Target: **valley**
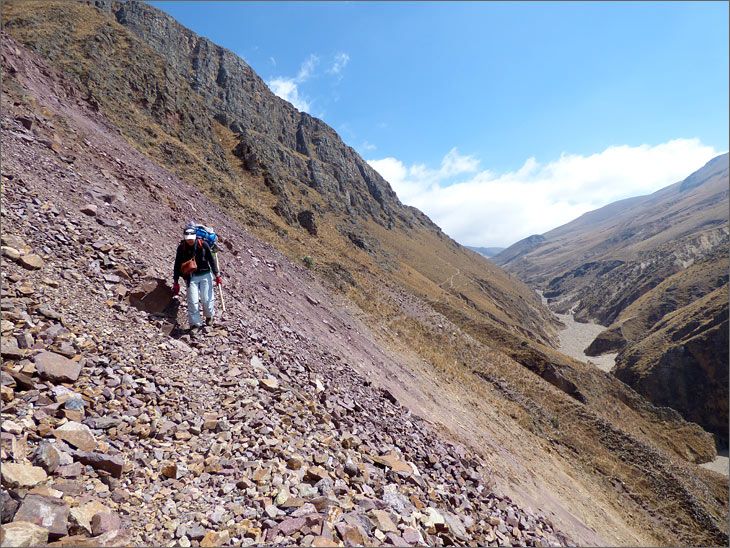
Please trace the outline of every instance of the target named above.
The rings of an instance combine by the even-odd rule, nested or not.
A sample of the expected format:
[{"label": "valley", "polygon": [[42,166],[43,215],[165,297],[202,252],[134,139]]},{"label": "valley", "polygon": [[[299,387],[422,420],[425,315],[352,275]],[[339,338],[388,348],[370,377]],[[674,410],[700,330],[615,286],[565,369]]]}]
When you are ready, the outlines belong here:
[{"label": "valley", "polygon": [[[616,353],[605,353],[599,356],[588,356],[585,351],[600,333],[604,331],[605,327],[594,323],[581,323],[576,321],[571,310],[566,314],[554,314],[565,327],[560,330],[558,334],[559,339],[558,350],[573,358],[586,363],[593,364],[603,371],[610,372],[615,364]],[[547,300],[540,291],[536,291],[546,305]]]}]

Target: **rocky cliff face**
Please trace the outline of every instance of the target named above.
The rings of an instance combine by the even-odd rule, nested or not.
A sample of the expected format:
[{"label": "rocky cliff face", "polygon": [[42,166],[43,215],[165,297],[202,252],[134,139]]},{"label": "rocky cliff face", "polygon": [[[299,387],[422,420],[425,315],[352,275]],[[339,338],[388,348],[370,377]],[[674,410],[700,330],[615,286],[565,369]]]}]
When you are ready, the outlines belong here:
[{"label": "rocky cliff face", "polygon": [[728,283],[687,306],[668,314],[655,324],[647,335],[635,344],[631,345],[619,354],[614,374],[657,405],[671,407],[680,411],[684,417],[701,425],[716,436],[721,447],[728,447],[728,345]]},{"label": "rocky cliff face", "polygon": [[366,216],[385,226],[420,224],[439,230],[425,216],[403,206],[388,183],[351,148],[345,144],[334,130],[322,121],[296,109],[289,103],[275,96],[257,74],[240,57],[181,26],[168,15],[141,2],[109,2],[99,4],[114,14],[117,21],[166,59],[171,79],[182,79],[200,96],[217,122],[233,131],[239,140],[235,152],[247,169],[270,179],[282,202],[280,207],[283,212],[294,209],[291,195],[300,192],[300,187],[311,188],[322,196],[328,210],[351,216]]}]

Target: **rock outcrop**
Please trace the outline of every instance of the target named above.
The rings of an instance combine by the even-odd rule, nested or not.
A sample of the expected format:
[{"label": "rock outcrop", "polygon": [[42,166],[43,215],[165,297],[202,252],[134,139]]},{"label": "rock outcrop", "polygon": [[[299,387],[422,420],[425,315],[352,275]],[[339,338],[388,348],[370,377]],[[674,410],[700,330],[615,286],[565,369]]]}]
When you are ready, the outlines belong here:
[{"label": "rock outcrop", "polygon": [[614,374],[657,405],[671,407],[680,411],[685,418],[701,425],[716,436],[721,447],[726,447],[728,443],[728,366],[730,362],[728,332],[728,284],[676,311],[668,314],[655,324],[645,337],[619,354]]}]

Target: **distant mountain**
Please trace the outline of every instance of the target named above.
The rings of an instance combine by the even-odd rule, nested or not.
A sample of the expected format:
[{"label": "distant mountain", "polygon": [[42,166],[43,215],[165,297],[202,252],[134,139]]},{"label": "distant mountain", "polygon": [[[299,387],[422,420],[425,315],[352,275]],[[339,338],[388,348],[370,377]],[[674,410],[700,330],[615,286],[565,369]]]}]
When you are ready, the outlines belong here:
[{"label": "distant mountain", "polygon": [[596,320],[605,325],[610,324],[625,307],[666,278],[697,261],[728,241],[728,154],[714,159],[684,181],[666,187],[650,195],[623,200],[585,214],[575,220],[542,235],[529,237],[511,246],[493,258],[495,262],[533,286],[542,289],[558,311],[565,312],[576,306],[576,319],[580,321]]},{"label": "distant mountain", "polygon": [[715,158],[684,180],[651,194],[615,202],[540,236],[532,236],[511,246],[492,259],[544,293],[553,309],[561,313],[573,310],[578,321],[595,321],[608,326],[585,351],[590,355],[619,351],[615,374],[658,405],[671,406],[715,434],[722,445],[727,445],[728,356],[727,352],[728,234],[728,154]]},{"label": "distant mountain", "polygon": [[502,247],[484,247],[464,246],[488,258],[490,258],[502,252],[506,248]]}]

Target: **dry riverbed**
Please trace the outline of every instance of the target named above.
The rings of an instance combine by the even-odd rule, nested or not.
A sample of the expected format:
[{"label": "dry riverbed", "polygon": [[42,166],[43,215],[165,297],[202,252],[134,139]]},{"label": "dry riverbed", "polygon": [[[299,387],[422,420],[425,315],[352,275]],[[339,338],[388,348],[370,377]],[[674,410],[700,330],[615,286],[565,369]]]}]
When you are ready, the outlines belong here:
[{"label": "dry riverbed", "polygon": [[[575,321],[572,314],[558,314],[554,314],[565,324],[566,328],[562,330],[559,334],[560,339],[559,350],[565,354],[581,361],[593,364],[603,371],[609,372],[615,364],[615,359],[618,353],[610,353],[595,357],[587,356],[584,351],[593,341],[599,333],[600,333],[606,328],[600,324],[590,323],[581,323]],[[547,299],[538,291],[543,303],[547,305]]]}]

